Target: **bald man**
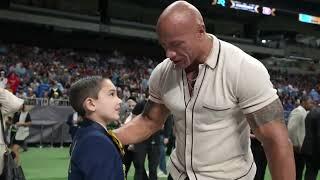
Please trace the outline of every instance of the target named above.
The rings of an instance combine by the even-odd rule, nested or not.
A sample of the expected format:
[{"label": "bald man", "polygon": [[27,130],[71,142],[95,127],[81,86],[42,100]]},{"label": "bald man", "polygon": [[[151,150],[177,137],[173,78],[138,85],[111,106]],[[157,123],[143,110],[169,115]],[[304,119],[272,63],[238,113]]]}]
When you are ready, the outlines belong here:
[{"label": "bald man", "polygon": [[161,128],[170,112],[175,116],[176,148],[172,153],[169,162],[170,175],[176,180],[186,180],[233,179],[250,180],[254,179],[256,168],[250,148],[250,128],[262,143],[268,159],[273,180],[295,180],[295,170],[292,146],[288,139],[288,133],[284,123],[283,110],[281,103],[271,82],[270,77],[265,67],[257,60],[236,47],[219,39],[215,36],[207,33],[201,14],[195,7],[184,1],[176,1],[167,7],[159,17],[156,28],[159,41],[165,51],[167,58],[155,68],[150,77],[149,91],[150,96],[143,113],[136,117],[132,121],[116,131],[117,135],[122,142],[126,144],[139,142],[145,139]]}]

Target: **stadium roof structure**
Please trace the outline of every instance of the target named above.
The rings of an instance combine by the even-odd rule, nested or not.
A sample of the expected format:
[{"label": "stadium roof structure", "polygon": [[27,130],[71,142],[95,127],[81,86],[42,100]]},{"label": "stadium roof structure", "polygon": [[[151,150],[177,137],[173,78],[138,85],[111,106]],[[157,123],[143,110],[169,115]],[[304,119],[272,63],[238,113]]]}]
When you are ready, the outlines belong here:
[{"label": "stadium roof structure", "polygon": [[[302,48],[282,48],[279,41],[287,40],[302,43],[308,46],[315,44],[320,43],[320,25],[303,23],[298,21],[298,13],[307,13],[311,15],[317,15],[320,2],[309,0],[192,0],[188,2],[192,2],[202,13],[206,22],[208,32],[216,34],[220,38],[231,42],[239,46],[249,53],[271,54],[277,56],[289,56],[293,54],[305,57],[307,53],[319,59],[320,53],[318,49],[306,47]],[[0,10],[0,20],[11,21],[15,23],[25,23],[44,26],[58,31],[62,31],[68,33],[76,33],[84,31],[96,33],[145,39],[156,41],[157,37],[155,33],[155,24],[162,9],[174,0],[144,1],[146,0],[109,0],[109,12],[110,24],[101,24],[99,14],[96,14],[96,8],[88,9],[94,14],[83,14],[81,7],[86,4],[77,3],[79,10],[71,10],[64,8],[64,0],[56,0],[62,3],[61,8],[52,6],[48,6],[44,7],[25,4],[12,3],[9,9]],[[262,7],[269,7],[268,11],[264,12]],[[230,4],[221,7],[222,2]],[[236,4],[238,4],[238,8],[230,8]],[[272,8],[276,9],[273,15]],[[259,41],[263,44],[258,45]],[[255,11],[258,6],[258,12]]]},{"label": "stadium roof structure", "polygon": [[263,6],[272,7],[283,10],[293,13],[302,13],[311,14],[316,16],[320,16],[319,5],[320,5],[320,1],[318,0],[241,0],[239,1],[244,2],[256,4]]}]

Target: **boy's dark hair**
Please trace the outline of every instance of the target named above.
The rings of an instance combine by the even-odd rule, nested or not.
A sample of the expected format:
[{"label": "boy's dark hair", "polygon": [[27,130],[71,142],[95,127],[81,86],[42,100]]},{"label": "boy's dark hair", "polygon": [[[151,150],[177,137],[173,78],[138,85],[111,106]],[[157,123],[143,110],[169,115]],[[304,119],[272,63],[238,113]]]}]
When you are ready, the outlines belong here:
[{"label": "boy's dark hair", "polygon": [[83,106],[83,102],[84,102],[86,98],[90,97],[91,98],[98,99],[98,94],[101,89],[101,86],[102,82],[107,78],[104,78],[100,76],[88,76],[90,77],[85,77],[80,79],[71,85],[69,95],[70,103],[74,110],[79,113],[79,115],[84,117],[86,112]]}]

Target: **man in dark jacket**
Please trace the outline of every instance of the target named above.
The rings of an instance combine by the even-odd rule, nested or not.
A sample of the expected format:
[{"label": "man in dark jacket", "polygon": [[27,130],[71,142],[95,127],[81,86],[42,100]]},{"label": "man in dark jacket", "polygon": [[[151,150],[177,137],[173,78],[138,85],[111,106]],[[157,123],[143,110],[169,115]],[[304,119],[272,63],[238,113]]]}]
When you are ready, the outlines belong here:
[{"label": "man in dark jacket", "polygon": [[[306,166],[305,180],[316,180],[318,172],[320,168],[320,155],[319,157],[320,151],[320,108],[318,104],[316,107],[309,112],[306,118],[305,123],[305,131],[306,133],[304,141],[302,147],[302,154],[305,156]],[[320,93],[320,83],[318,83],[316,87],[317,87],[317,91],[319,91]]]},{"label": "man in dark jacket", "polygon": [[[160,158],[160,131],[158,131],[149,138],[146,140],[140,143],[134,145],[134,160],[135,172],[134,179],[137,180],[157,180],[157,168],[159,164]],[[132,111],[132,115],[135,116],[139,115],[143,111],[146,101],[142,101],[136,105]],[[149,177],[147,175],[144,164],[145,164],[145,158],[148,153]]]}]

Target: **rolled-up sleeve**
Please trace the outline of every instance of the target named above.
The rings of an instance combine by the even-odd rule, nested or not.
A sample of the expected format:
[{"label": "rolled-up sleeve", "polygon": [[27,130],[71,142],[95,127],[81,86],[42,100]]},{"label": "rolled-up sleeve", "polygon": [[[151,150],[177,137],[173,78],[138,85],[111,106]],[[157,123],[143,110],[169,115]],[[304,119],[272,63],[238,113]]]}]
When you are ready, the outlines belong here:
[{"label": "rolled-up sleeve", "polygon": [[262,63],[251,57],[247,56],[242,62],[240,68],[240,73],[238,77],[236,94],[239,102],[239,105],[242,110],[244,114],[252,113],[264,107],[272,102],[278,98],[277,92],[274,88],[270,80],[270,77],[267,70]]},{"label": "rolled-up sleeve", "polygon": [[160,63],[152,72],[149,81],[149,100],[150,100],[156,103],[163,104],[161,93],[160,91],[161,87],[161,75],[162,67]]}]

